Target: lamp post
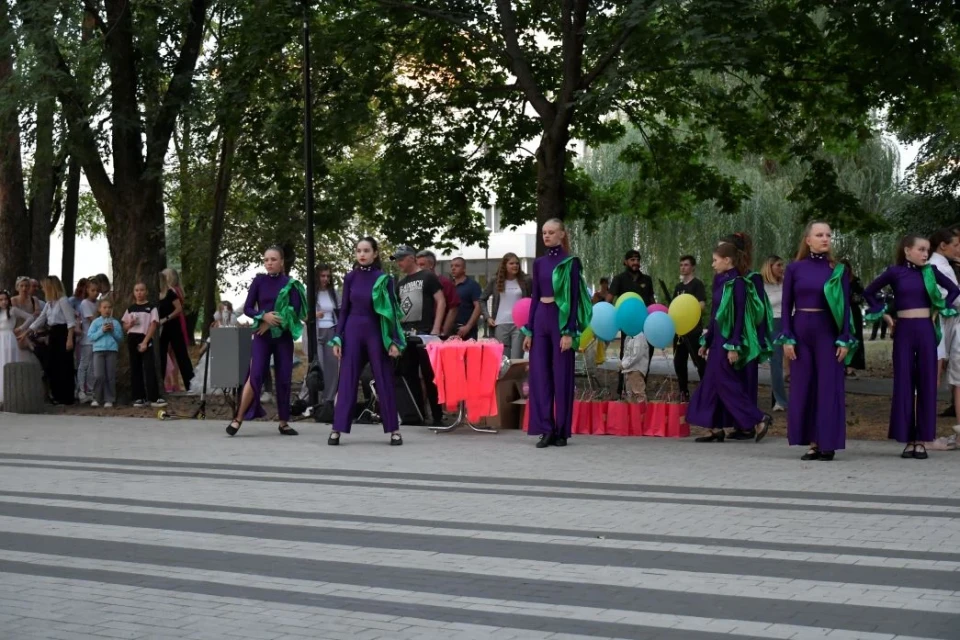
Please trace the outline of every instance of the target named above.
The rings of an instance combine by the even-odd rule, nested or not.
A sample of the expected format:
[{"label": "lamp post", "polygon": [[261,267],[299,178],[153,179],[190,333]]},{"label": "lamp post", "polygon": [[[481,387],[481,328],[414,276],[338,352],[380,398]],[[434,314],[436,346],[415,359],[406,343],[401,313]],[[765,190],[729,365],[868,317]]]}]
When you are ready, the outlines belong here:
[{"label": "lamp post", "polygon": [[[304,153],[305,175],[306,251],[306,287],[308,300],[304,301],[307,311],[307,344],[308,366],[317,359],[317,340],[315,308],[317,294],[315,276],[315,260],[313,190],[312,113],[310,30],[309,12],[310,4],[309,0],[304,0],[302,4],[303,10],[303,83],[304,105]],[[317,393],[310,392],[310,405],[314,407],[317,403]]]}]

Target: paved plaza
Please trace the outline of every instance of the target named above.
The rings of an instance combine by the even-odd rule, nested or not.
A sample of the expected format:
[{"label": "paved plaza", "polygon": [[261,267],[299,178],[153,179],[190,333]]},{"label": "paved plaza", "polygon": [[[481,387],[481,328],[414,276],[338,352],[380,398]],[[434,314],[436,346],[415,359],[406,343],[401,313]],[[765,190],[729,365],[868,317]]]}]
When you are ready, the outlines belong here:
[{"label": "paved plaza", "polygon": [[960,638],[960,452],[932,452],[928,461],[901,460],[896,443],[855,442],[832,463],[798,461],[801,452],[781,440],[703,445],[682,441],[580,436],[564,449],[537,450],[524,434],[442,434],[406,427],[404,447],[390,447],[378,427],[357,426],[339,448],[326,446],[327,426],[300,423],[301,437],[282,438],[273,423],[248,423],[236,438],[227,438],[220,423],[0,415],[0,639],[138,638],[300,640],[323,638],[530,639],[611,638],[685,640]]}]

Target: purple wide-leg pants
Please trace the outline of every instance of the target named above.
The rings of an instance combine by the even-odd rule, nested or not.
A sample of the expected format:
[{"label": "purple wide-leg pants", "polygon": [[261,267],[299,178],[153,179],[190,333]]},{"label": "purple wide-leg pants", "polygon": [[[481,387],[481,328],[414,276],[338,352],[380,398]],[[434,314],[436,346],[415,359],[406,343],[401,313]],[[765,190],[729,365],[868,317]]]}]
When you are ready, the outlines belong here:
[{"label": "purple wide-leg pants", "polygon": [[564,438],[570,438],[571,434],[574,391],[575,350],[571,349],[561,353],[559,346],[562,335],[559,326],[559,310],[555,303],[540,303],[537,308],[529,360],[529,397],[527,405],[530,417],[528,435],[553,435]]},{"label": "purple wide-leg pants", "polygon": [[693,394],[686,413],[687,421],[691,424],[705,428],[720,429],[726,427],[735,427],[748,432],[764,419],[764,414],[757,408],[755,400],[751,395],[748,368],[737,370],[729,363],[727,353],[722,346],[724,339],[718,335],[714,339],[715,346],[710,349],[704,378]]},{"label": "purple wide-leg pants", "polygon": [[836,357],[838,333],[832,314],[826,310],[815,312],[797,311],[793,317],[796,358],[790,365],[790,379],[788,413],[788,441],[790,445],[809,445],[815,442],[821,451],[837,451],[845,448],[845,367]]},{"label": "purple wide-leg pants", "polygon": [[923,442],[933,441],[936,437],[937,347],[933,324],[929,318],[898,318],[893,343],[894,387],[888,437],[902,443],[918,441]]},{"label": "purple wide-leg pants", "polygon": [[273,356],[276,371],[275,384],[276,400],[279,420],[286,423],[290,418],[291,385],[294,351],[294,344],[291,335],[285,332],[278,338],[273,338],[268,331],[266,335],[254,334],[252,341],[251,363],[247,378],[253,390],[253,401],[244,416],[245,421],[265,416],[266,413],[260,403],[260,399],[263,382],[269,371],[271,356]]},{"label": "purple wide-leg pants", "polygon": [[399,430],[399,420],[395,397],[393,367],[391,359],[385,350],[378,318],[354,313],[344,329],[338,388],[334,416],[333,429],[338,432],[350,433],[357,399],[357,390],[361,373],[366,363],[370,362],[375,382],[380,414],[385,434]]}]

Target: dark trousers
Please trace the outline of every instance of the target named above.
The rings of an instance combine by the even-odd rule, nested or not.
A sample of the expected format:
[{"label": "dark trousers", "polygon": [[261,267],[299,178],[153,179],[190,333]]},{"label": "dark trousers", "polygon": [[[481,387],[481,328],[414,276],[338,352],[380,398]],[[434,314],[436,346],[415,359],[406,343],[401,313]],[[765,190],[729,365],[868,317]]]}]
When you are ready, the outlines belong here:
[{"label": "dark trousers", "polygon": [[189,390],[194,373],[187,349],[186,339],[179,324],[179,318],[175,318],[172,322],[164,325],[161,333],[160,344],[161,360],[164,364],[165,370],[168,350],[172,349],[176,361],[183,380],[185,390]]},{"label": "dark trousers", "polygon": [[133,400],[145,400],[152,403],[159,399],[159,395],[153,342],[149,343],[145,351],[141,353],[138,348],[145,338],[145,334],[131,333],[127,335],[127,340],[132,382]]},{"label": "dark trousers", "polygon": [[427,397],[426,399],[431,411],[434,422],[439,422],[443,415],[438,399],[438,391],[434,379],[434,373],[427,352],[423,345],[409,344],[402,354],[400,361],[400,374],[406,381],[417,405],[425,416],[423,395],[421,391],[421,375],[423,379]]},{"label": "dark trousers", "polygon": [[689,384],[687,362],[688,358],[692,359],[701,381],[705,375],[706,361],[698,355],[701,330],[697,329],[686,335],[674,339],[674,366],[680,391],[684,393],[689,393]]},{"label": "dark trousers", "polygon": [[870,340],[875,340],[879,331],[881,339],[885,339],[887,331],[888,325],[882,317],[880,320],[876,321],[873,325],[871,336]]},{"label": "dark trousers", "polygon": [[74,380],[73,351],[67,351],[66,344],[69,331],[66,324],[49,326],[48,345],[43,363],[45,367],[48,382],[53,400],[59,404],[70,405],[74,403],[74,393],[75,389]]}]

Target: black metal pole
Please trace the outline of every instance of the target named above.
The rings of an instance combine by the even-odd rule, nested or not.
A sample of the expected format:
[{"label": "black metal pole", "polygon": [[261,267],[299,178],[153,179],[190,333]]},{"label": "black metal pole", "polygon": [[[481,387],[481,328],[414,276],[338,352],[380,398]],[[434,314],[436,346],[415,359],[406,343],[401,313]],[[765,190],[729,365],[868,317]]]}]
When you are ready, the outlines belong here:
[{"label": "black metal pole", "polygon": [[[309,15],[309,0],[303,0],[303,83],[304,105],[304,152],[305,174],[306,250],[306,287],[308,300],[306,304],[307,312],[307,338],[308,364],[318,360],[318,352],[315,307],[317,294],[315,276],[315,264],[313,178],[311,63]],[[310,397],[311,406],[317,405],[317,395],[311,392]]]}]

